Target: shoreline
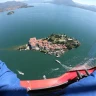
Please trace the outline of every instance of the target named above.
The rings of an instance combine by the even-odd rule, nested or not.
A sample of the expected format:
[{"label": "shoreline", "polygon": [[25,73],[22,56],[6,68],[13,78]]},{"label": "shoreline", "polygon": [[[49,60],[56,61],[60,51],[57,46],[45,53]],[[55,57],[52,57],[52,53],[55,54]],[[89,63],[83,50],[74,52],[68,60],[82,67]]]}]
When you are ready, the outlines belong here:
[{"label": "shoreline", "polygon": [[0,5],[0,12],[8,12],[13,11],[17,9],[25,8],[34,7],[33,5],[28,5],[27,3],[16,1],[7,1],[9,2],[0,3],[1,7]]},{"label": "shoreline", "polygon": [[77,39],[66,36],[68,35],[62,34],[51,34],[51,35],[45,38],[37,39],[35,38],[37,37],[32,38],[31,37],[28,43],[28,44],[23,45],[18,47],[17,50],[21,51],[24,50],[32,50],[39,51],[46,54],[53,55],[57,57],[59,57],[65,53],[65,52],[74,48],[76,48],[80,46],[80,43]]}]

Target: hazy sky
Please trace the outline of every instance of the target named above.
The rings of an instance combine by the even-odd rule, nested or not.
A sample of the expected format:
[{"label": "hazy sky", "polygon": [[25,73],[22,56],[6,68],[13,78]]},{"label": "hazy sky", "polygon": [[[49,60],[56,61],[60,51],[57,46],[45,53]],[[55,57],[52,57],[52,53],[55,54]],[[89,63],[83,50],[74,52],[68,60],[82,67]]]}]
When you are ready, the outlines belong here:
[{"label": "hazy sky", "polygon": [[26,1],[24,0],[0,0],[0,4],[1,2],[12,1]]},{"label": "hazy sky", "polygon": [[[75,2],[83,4],[92,5],[96,5],[96,0],[72,0]],[[51,0],[0,0],[0,4],[1,2],[12,1],[23,1],[36,2],[40,2],[53,1]]]},{"label": "hazy sky", "polygon": [[83,4],[92,5],[96,5],[96,0],[72,0],[75,2]]},{"label": "hazy sky", "polygon": [[23,1],[36,2],[42,2],[53,1],[51,0],[0,0],[0,4],[1,2],[12,1]]}]

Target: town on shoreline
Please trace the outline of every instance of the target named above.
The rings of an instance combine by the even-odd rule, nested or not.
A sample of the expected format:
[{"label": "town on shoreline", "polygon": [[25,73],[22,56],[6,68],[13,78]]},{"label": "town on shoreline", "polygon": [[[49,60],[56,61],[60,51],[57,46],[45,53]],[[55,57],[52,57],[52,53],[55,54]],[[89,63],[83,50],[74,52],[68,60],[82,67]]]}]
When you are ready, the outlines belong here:
[{"label": "town on shoreline", "polygon": [[10,15],[14,13],[13,9],[14,10],[22,8],[26,8],[33,7],[35,6],[29,5],[26,3],[18,1],[6,1],[8,2],[0,3],[0,12],[5,12],[6,11],[7,12],[8,11],[7,15]]},{"label": "town on shoreline", "polygon": [[80,46],[80,43],[77,39],[66,36],[68,35],[62,34],[51,34],[51,35],[45,38],[40,39],[36,39],[36,37],[32,38],[30,38],[30,39],[28,43],[28,44],[17,47],[19,48],[16,49],[21,51],[22,50],[34,50],[42,52],[46,54],[55,55],[53,56],[59,57],[63,54],[64,54],[65,51],[70,50],[74,48],[76,48]]}]

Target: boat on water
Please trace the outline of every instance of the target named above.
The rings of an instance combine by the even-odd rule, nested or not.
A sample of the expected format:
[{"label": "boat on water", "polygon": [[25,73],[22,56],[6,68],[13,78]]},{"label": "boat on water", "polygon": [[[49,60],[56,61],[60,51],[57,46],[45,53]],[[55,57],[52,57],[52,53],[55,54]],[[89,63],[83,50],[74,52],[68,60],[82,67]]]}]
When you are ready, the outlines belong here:
[{"label": "boat on water", "polygon": [[[69,85],[80,80],[80,79],[84,79],[82,78],[86,77],[96,70],[96,67],[90,68],[89,66],[88,69],[86,69],[81,66],[81,68],[80,70],[80,66],[78,66],[65,73],[59,77],[49,79],[35,80],[21,80],[20,82],[21,86],[31,90],[28,91],[29,94],[32,94],[32,96],[47,96],[46,94],[50,93],[51,92],[56,92],[63,89],[64,88],[65,88]],[[79,71],[78,69],[79,67]],[[48,96],[50,96],[49,94]]]},{"label": "boat on water", "polygon": [[17,71],[20,75],[24,75],[24,73],[18,70]]},{"label": "boat on water", "polygon": [[58,60],[54,60],[58,63],[60,64],[62,63]]},{"label": "boat on water", "polygon": [[46,79],[46,75],[43,75],[43,79]]},{"label": "boat on water", "polygon": [[60,55],[55,56],[58,57],[60,57]]}]

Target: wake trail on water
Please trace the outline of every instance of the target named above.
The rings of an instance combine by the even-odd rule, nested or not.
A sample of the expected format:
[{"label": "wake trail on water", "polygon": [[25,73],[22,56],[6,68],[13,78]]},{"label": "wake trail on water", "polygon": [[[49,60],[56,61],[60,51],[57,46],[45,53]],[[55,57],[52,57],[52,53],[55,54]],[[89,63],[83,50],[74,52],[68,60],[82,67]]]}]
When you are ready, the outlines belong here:
[{"label": "wake trail on water", "polygon": [[59,63],[62,67],[68,71],[79,70],[84,69],[88,69],[96,66],[96,64],[94,62],[96,59],[96,58],[91,58],[89,59],[90,58],[87,59],[79,64],[78,63],[76,67],[70,67],[62,63]]},{"label": "wake trail on water", "polygon": [[61,68],[52,68],[48,74],[52,73],[59,70]]},{"label": "wake trail on water", "polygon": [[65,69],[67,70],[67,71],[72,69],[72,67],[68,67],[67,65],[61,63],[60,65]]},{"label": "wake trail on water", "polygon": [[18,70],[17,71],[20,75],[24,75],[24,73]]},{"label": "wake trail on water", "polygon": [[7,51],[8,49],[8,51],[12,50],[16,50],[16,48],[14,47],[10,48],[0,48],[1,51]]},{"label": "wake trail on water", "polygon": [[5,50],[3,51],[8,50],[10,51],[11,50],[16,50],[21,46],[23,45],[17,45],[19,46],[14,46],[6,48],[0,48],[0,50]]},{"label": "wake trail on water", "polygon": [[60,69],[58,68],[54,68],[56,69],[52,69],[52,71],[56,71]]},{"label": "wake trail on water", "polygon": [[76,67],[69,67],[66,65],[62,63],[58,60],[54,60],[65,69],[68,71],[71,70],[75,70],[86,69],[91,68],[96,66],[95,62],[96,58],[95,55],[96,57],[96,41],[93,46],[92,44],[91,50],[90,48],[88,55],[88,58],[85,58],[84,61],[79,64],[78,63]]},{"label": "wake trail on water", "polygon": [[54,60],[65,69],[68,71],[69,70],[73,68],[71,67],[66,66],[68,65],[63,64],[58,60]]}]

